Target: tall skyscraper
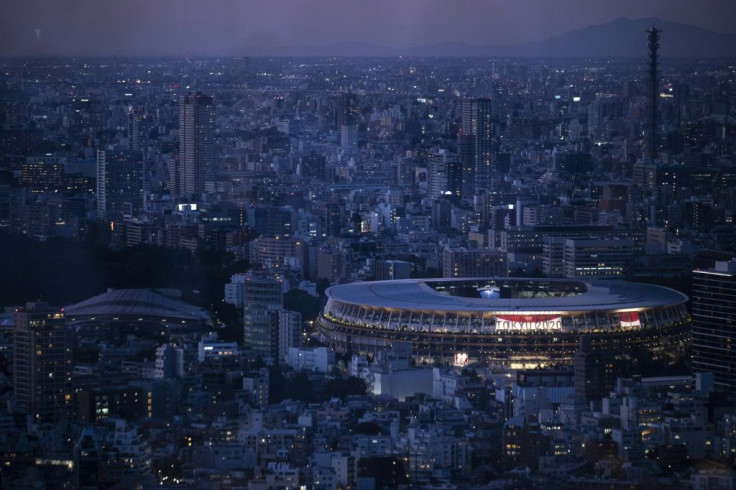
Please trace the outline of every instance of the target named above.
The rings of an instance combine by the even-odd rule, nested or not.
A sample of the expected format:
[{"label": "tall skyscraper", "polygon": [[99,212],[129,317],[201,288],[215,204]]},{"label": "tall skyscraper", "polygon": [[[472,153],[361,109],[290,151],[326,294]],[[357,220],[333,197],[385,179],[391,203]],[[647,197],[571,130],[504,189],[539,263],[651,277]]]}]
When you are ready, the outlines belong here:
[{"label": "tall skyscraper", "polygon": [[336,100],[336,112],[337,128],[340,132],[342,149],[347,152],[353,154],[357,153],[358,143],[358,130],[357,126],[359,118],[359,108],[357,95],[349,93],[342,93],[337,95]]},{"label": "tall skyscraper", "polygon": [[475,99],[463,99],[461,109],[461,122],[458,143],[458,153],[462,168],[461,174],[462,182],[461,186],[463,197],[468,198],[474,194],[478,194],[492,189],[493,176],[492,151],[492,137],[493,133],[491,100],[487,98],[477,98]]},{"label": "tall skyscraper", "polygon": [[356,94],[348,93],[341,93],[336,96],[335,105],[337,128],[339,131],[342,126],[353,126],[357,125],[359,116],[359,109],[358,98]]},{"label": "tall skyscraper", "polygon": [[135,107],[128,115],[128,149],[136,151],[144,152],[146,144],[146,116],[142,107]]},{"label": "tall skyscraper", "polygon": [[658,131],[657,133],[658,115],[658,61],[659,35],[661,31],[653,26],[648,32],[649,72],[649,113],[647,131],[647,159],[650,161],[657,159],[658,147]]},{"label": "tall skyscraper", "polygon": [[102,150],[97,150],[96,155],[96,195],[97,215],[98,219],[105,219],[107,216],[106,182],[106,153]]},{"label": "tall skyscraper", "polygon": [[63,310],[52,309],[44,302],[26,303],[26,307],[15,310],[13,382],[15,396],[19,407],[32,416],[36,423],[54,423],[71,415],[72,399],[71,383],[72,353],[71,331],[67,328]]},{"label": "tall skyscraper", "polygon": [[491,100],[487,98],[480,98],[475,101],[475,114],[476,124],[475,147],[475,177],[476,195],[482,192],[492,190],[492,178],[494,169],[492,159],[492,138],[493,132],[491,106]]},{"label": "tall skyscraper", "polygon": [[205,188],[205,181],[213,177],[215,170],[215,147],[214,143],[215,129],[215,113],[213,97],[197,92],[181,97],[179,107],[179,131],[180,145],[179,158],[171,177],[173,194],[177,197],[187,197],[204,192]]},{"label": "tall skyscraper", "polygon": [[692,326],[692,351],[694,372],[712,372],[714,376],[714,388],[736,394],[736,258],[729,261],[719,261],[714,268],[693,271],[692,308],[693,319]]}]

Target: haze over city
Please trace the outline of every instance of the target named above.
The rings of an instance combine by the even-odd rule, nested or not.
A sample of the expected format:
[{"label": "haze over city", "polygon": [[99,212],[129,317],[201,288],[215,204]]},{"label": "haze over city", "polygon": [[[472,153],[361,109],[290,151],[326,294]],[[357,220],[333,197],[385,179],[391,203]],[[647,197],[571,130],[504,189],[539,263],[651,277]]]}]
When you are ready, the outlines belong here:
[{"label": "haze over city", "polygon": [[566,32],[612,21],[619,17],[638,18],[657,18],[663,21],[684,23],[721,33],[736,33],[736,23],[732,2],[728,0],[709,0],[697,3],[690,0],[627,0],[607,2],[579,0],[554,1],[540,0],[373,0],[290,0],[256,1],[245,0],[183,1],[170,0],[150,1],[135,0],[122,2],[83,0],[48,2],[40,0],[5,0],[0,5],[0,55],[220,55],[273,55],[309,47],[318,55],[321,48],[342,43],[357,43],[387,50],[407,50],[418,47],[452,42],[471,45],[504,46],[543,40]]}]

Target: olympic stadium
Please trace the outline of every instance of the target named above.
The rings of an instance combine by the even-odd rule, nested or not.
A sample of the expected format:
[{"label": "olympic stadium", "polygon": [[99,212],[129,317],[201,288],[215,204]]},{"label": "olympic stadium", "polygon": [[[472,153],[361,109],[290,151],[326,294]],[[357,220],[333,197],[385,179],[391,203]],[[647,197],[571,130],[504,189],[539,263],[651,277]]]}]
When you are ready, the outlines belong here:
[{"label": "olympic stadium", "polygon": [[593,345],[608,347],[620,353],[634,347],[644,347],[655,357],[664,357],[681,352],[690,337],[690,316],[686,307],[687,296],[671,289],[652,285],[613,280],[536,279],[522,278],[463,278],[459,279],[415,279],[353,283],[331,287],[327,291],[327,303],[318,321],[319,335],[337,351],[374,354],[398,342],[411,342],[415,359],[463,364],[469,361],[510,368],[571,365],[581,335],[590,336]]}]

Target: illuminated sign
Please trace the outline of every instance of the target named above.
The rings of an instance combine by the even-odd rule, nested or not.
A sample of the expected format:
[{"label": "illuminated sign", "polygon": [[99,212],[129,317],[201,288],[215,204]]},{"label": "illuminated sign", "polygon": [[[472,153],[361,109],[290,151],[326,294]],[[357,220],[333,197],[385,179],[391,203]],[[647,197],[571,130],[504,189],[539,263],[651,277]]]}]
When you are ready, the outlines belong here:
[{"label": "illuminated sign", "polygon": [[454,366],[457,367],[462,367],[467,366],[468,362],[468,354],[463,352],[456,352],[454,358]]},{"label": "illuminated sign", "polygon": [[562,330],[561,316],[555,315],[543,315],[510,315],[498,316],[496,319],[496,331],[524,331],[547,330]]},{"label": "illuminated sign", "polygon": [[619,317],[621,324],[621,328],[637,328],[641,327],[641,323],[639,317],[638,312],[623,312],[619,313]]}]

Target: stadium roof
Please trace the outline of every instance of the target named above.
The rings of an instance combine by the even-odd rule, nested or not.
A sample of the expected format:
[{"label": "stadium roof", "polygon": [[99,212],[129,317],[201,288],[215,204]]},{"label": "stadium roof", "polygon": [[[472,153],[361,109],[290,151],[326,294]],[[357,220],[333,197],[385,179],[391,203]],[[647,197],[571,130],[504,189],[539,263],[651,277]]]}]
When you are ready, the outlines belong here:
[{"label": "stadium roof", "polygon": [[210,322],[211,314],[203,309],[172,298],[154,289],[115,289],[93,297],[65,308],[66,316],[72,318],[82,316],[122,316],[157,317],[191,321]]},{"label": "stadium roof", "polygon": [[[659,286],[615,280],[588,281],[568,279],[492,278],[472,278],[446,279],[420,279],[398,280],[353,283],[331,287],[327,291],[328,296],[344,303],[385,308],[444,311],[546,311],[609,310],[647,308],[682,303],[688,300],[686,295],[671,289]],[[575,283],[582,286],[580,294],[529,298],[490,298],[455,296],[438,292],[427,284],[434,283],[481,283],[490,281],[522,285],[526,283],[547,284],[552,293],[556,283],[561,285]]]}]

